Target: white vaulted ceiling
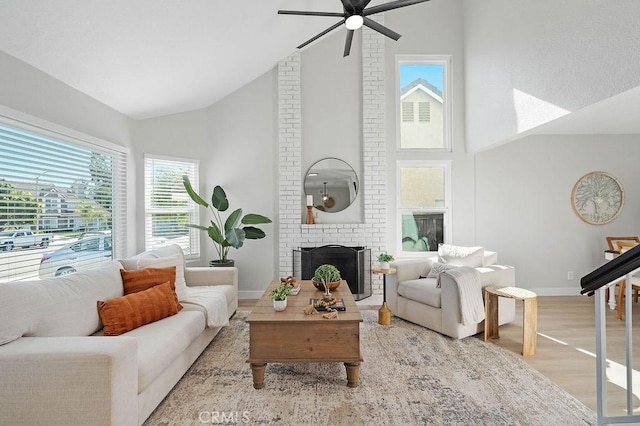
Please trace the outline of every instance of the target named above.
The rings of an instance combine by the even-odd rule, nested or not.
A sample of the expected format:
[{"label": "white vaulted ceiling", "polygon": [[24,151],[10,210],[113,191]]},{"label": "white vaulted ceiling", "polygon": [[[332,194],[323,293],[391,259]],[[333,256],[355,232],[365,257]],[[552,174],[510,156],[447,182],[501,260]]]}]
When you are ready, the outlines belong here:
[{"label": "white vaulted ceiling", "polygon": [[[0,50],[42,71],[120,112],[138,120],[207,107],[276,66],[279,61],[295,51],[295,47],[337,22],[339,18],[276,15],[278,9],[342,12],[341,2],[336,0],[0,0]],[[632,90],[562,117],[526,133],[640,133],[640,91]],[[338,37],[344,37],[344,28],[330,33]],[[415,10],[429,11],[429,6],[411,6]],[[392,0],[372,0],[370,6],[388,2]],[[342,57],[342,51],[336,51],[337,61]],[[393,28],[402,34],[403,28]]]},{"label": "white vaulted ceiling", "polygon": [[294,51],[296,46],[339,20],[335,18],[287,16],[277,15],[277,9],[315,10],[342,12],[339,0],[107,0],[1,0],[0,5],[0,50],[21,60],[113,108],[134,118],[144,118],[191,110],[208,106],[272,68],[282,59]]}]

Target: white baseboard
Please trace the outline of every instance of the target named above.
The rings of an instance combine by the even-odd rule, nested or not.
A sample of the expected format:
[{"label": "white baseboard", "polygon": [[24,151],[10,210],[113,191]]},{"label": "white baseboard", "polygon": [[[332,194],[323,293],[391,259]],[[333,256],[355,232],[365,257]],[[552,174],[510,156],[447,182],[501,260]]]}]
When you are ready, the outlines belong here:
[{"label": "white baseboard", "polygon": [[573,286],[571,287],[522,287],[535,293],[539,296],[580,296],[580,289]]}]

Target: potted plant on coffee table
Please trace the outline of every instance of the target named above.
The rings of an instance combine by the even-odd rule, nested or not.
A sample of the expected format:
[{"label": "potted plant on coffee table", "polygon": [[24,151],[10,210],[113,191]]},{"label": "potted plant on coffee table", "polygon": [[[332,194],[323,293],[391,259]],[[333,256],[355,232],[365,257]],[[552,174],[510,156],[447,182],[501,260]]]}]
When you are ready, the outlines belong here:
[{"label": "potted plant on coffee table", "polygon": [[188,177],[184,174],[183,183],[189,197],[197,204],[210,209],[214,217],[209,226],[204,226],[193,224],[186,225],[206,232],[213,242],[219,258],[211,262],[211,266],[234,266],[233,260],[228,259],[228,252],[231,247],[238,249],[243,246],[245,239],[260,239],[265,237],[264,231],[252,225],[264,224],[273,222],[268,218],[258,214],[247,214],[243,216],[242,208],[234,210],[224,221],[220,213],[228,210],[229,204],[226,194],[221,186],[215,186],[211,198],[211,205],[194,191]]},{"label": "potted plant on coffee table", "polygon": [[386,252],[382,252],[378,257],[378,260],[380,269],[389,269],[390,267],[389,262],[393,261],[394,257]]},{"label": "potted plant on coffee table", "polygon": [[286,309],[287,305],[287,296],[291,293],[293,288],[290,284],[285,282],[281,282],[277,287],[273,289],[271,293],[271,297],[273,301],[273,306],[276,311],[282,311]]},{"label": "potted plant on coffee table", "polygon": [[328,264],[322,264],[315,271],[312,280],[313,283],[316,288],[324,292],[323,300],[331,300],[331,290],[335,290],[341,284],[341,276],[339,270],[335,266]]}]

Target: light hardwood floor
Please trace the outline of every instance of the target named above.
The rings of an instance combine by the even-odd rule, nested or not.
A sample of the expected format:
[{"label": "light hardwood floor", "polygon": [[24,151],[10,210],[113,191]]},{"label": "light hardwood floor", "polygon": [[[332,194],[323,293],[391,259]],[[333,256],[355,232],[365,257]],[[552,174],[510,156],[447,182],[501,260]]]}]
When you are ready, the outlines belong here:
[{"label": "light hardwood floor", "polygon": [[[596,412],[596,396],[595,321],[594,297],[578,296],[567,297],[538,297],[538,333],[536,355],[522,358],[531,366]],[[617,320],[615,311],[607,309],[607,339],[608,377],[607,416],[622,415],[626,413],[625,368],[625,340],[624,321]],[[519,355],[522,349],[522,302],[516,302],[516,321],[500,327],[500,339],[493,342],[508,350]],[[640,346],[637,342],[635,330],[640,326],[640,304],[634,304],[633,321],[636,325],[634,331],[634,366],[640,365]],[[640,373],[634,372],[634,391],[633,406],[640,413]],[[255,304],[256,300],[242,300],[239,305],[244,309],[249,309]],[[469,338],[483,338],[482,333]],[[373,306],[361,307],[362,310]]]}]

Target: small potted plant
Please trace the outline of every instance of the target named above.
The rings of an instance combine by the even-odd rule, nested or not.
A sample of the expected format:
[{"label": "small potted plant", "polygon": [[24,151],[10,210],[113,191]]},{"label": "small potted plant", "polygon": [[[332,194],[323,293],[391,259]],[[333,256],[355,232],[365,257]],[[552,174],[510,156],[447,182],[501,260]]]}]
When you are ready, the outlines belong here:
[{"label": "small potted plant", "polygon": [[325,292],[323,297],[327,300],[331,299],[330,291],[337,289],[341,282],[341,276],[339,270],[335,266],[328,264],[323,264],[316,269],[312,281],[316,288]]},{"label": "small potted plant", "polygon": [[276,311],[282,311],[286,309],[287,305],[287,297],[292,291],[292,287],[289,283],[281,282],[276,288],[272,290],[271,295],[273,302],[273,306]]},{"label": "small potted plant", "polygon": [[389,269],[390,267],[389,262],[393,261],[394,257],[386,252],[382,252],[378,257],[378,260],[380,269]]}]

